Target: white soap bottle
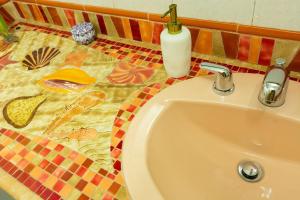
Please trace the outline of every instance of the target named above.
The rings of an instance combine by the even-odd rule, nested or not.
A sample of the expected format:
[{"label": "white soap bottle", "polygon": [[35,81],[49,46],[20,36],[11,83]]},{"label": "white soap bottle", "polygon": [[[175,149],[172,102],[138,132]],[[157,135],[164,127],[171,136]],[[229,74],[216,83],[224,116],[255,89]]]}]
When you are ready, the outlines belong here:
[{"label": "white soap bottle", "polygon": [[170,4],[169,9],[162,17],[164,17],[170,14],[170,22],[167,23],[167,27],[162,32],[160,36],[162,53],[164,66],[166,71],[169,76],[176,78],[182,77],[188,74],[190,69],[191,57],[191,35],[189,29],[182,25],[177,19],[177,4]]}]

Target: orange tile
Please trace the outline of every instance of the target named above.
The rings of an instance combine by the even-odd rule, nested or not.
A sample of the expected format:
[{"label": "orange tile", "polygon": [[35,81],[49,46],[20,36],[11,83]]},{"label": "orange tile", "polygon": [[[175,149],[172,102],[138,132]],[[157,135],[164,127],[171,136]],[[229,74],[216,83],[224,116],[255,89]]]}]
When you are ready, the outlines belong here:
[{"label": "orange tile", "polygon": [[36,0],[13,0],[16,1],[23,2],[32,3],[36,3]]},{"label": "orange tile", "polygon": [[57,12],[57,9],[52,7],[47,7],[48,10],[50,15],[51,15],[52,21],[53,19],[54,24],[61,26],[63,25],[59,15]]},{"label": "orange tile", "polygon": [[123,27],[124,29],[125,37],[128,39],[133,39],[130,25],[129,20],[128,18],[122,18]]},{"label": "orange tile", "polygon": [[44,22],[45,22],[41,12],[38,7],[37,5],[32,5],[32,7],[33,13],[37,21]]},{"label": "orange tile", "polygon": [[26,10],[24,7],[26,5],[18,3],[18,5],[20,9],[23,14],[25,19],[30,19],[30,15]]},{"label": "orange tile", "polygon": [[300,32],[298,31],[291,31],[278,29],[261,27],[254,26],[240,25],[239,24],[238,31],[239,33],[243,33],[247,34],[263,36],[279,38],[283,39],[298,40],[296,41],[300,40]]},{"label": "orange tile", "polygon": [[0,5],[2,5],[8,2],[10,0],[0,0]]},{"label": "orange tile", "polygon": [[143,12],[133,11],[125,10],[121,9],[109,8],[96,6],[90,5],[84,5],[85,11],[99,13],[108,14],[112,15],[123,16],[133,18],[147,19],[148,18],[148,14]]},{"label": "orange tile", "polygon": [[193,49],[196,43],[197,37],[198,39],[199,29],[197,28],[189,28],[191,35],[192,45],[192,49]]},{"label": "orange tile", "polygon": [[248,62],[255,63],[255,65],[258,61],[258,58],[260,53],[261,45],[261,39],[262,38],[253,36],[252,38],[251,36],[250,43],[250,47],[249,51]]},{"label": "orange tile", "polygon": [[112,21],[118,33],[119,37],[124,38],[125,36],[123,25],[122,20],[120,17],[112,16],[111,17]]},{"label": "orange tile", "polygon": [[72,9],[77,10],[84,10],[84,5],[80,4],[73,3],[67,2],[58,1],[52,0],[36,0],[37,5],[38,4],[50,6],[57,7]]},{"label": "orange tile", "polygon": [[198,35],[198,39],[197,37],[196,43],[194,47],[194,51],[199,52],[197,53],[207,54],[211,54],[212,52],[212,32],[207,30],[200,30],[199,34]]},{"label": "orange tile", "polygon": [[140,34],[141,32],[142,41],[147,42],[151,42],[152,40],[153,24],[148,21],[140,20],[139,19]]}]

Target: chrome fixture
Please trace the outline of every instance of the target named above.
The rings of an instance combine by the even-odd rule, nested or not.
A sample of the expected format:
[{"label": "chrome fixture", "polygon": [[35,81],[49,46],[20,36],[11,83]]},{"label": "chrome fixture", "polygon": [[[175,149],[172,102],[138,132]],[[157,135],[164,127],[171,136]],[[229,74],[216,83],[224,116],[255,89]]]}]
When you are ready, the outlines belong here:
[{"label": "chrome fixture", "polygon": [[275,67],[272,68],[266,73],[258,98],[261,103],[269,107],[278,107],[284,104],[286,96],[286,94],[288,86],[288,80],[289,80],[287,71],[284,68],[285,60],[280,58],[275,60],[277,61],[276,62]]},{"label": "chrome fixture", "polygon": [[261,166],[257,163],[252,161],[243,161],[238,164],[238,173],[240,177],[244,180],[248,182],[256,182],[260,181],[263,176],[263,170]]},{"label": "chrome fixture", "polygon": [[233,93],[235,87],[233,82],[232,73],[230,69],[224,66],[216,64],[206,62],[202,62],[201,65],[201,69],[204,69],[211,72],[216,73],[216,78],[213,85],[213,89],[215,92],[216,93],[220,95],[225,96]]}]

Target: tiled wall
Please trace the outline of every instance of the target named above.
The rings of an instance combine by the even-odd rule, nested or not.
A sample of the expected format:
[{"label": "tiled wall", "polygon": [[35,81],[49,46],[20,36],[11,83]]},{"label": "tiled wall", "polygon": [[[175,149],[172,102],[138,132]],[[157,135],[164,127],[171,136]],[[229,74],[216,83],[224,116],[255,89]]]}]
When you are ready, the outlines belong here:
[{"label": "tiled wall", "polygon": [[[160,34],[164,27],[162,23],[149,20],[114,16],[105,14],[88,12],[55,7],[27,3],[16,1],[5,4],[0,10],[0,14],[4,15],[7,22],[12,23],[12,16],[17,19],[25,20],[33,22],[38,21],[38,22],[54,24],[60,26],[71,27],[77,23],[85,21],[89,21],[93,23],[99,33],[106,35],[136,40],[137,41],[148,42],[156,44],[160,44]],[[194,52],[211,55],[221,56],[229,58],[267,66],[273,63],[276,58],[281,57],[285,58],[292,65],[288,66],[293,70],[300,71],[300,65],[297,63],[300,62],[299,41],[294,41],[270,38],[236,33],[217,30],[207,29],[199,27],[189,27],[192,37],[192,47]]]},{"label": "tiled wall", "polygon": [[[167,9],[169,4],[174,3],[178,4],[179,16],[203,19],[240,23],[248,25],[253,25],[267,27],[278,28],[290,30],[300,30],[300,20],[299,16],[300,8],[300,1],[298,0],[237,0],[162,0],[86,0],[67,0],[69,2],[116,8],[161,14]],[[62,1],[67,1],[65,0],[59,0]]]}]

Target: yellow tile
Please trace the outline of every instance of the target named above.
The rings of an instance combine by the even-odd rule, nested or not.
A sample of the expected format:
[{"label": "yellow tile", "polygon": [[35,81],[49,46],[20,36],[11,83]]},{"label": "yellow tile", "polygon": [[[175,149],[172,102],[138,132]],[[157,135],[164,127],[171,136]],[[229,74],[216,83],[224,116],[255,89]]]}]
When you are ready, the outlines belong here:
[{"label": "yellow tile", "polygon": [[127,39],[133,39],[131,29],[130,23],[128,18],[122,18],[123,28],[124,28],[125,36]]},{"label": "yellow tile", "polygon": [[96,173],[92,171],[88,171],[84,174],[83,179],[87,181],[91,181],[95,175]]},{"label": "yellow tile", "polygon": [[43,184],[47,187],[52,188],[56,182],[57,182],[58,178],[53,176],[49,176],[45,183]]},{"label": "yellow tile", "polygon": [[143,43],[144,42],[151,42],[152,40],[153,27],[153,23],[152,23],[149,21],[142,20],[138,20],[140,29],[140,31]]},{"label": "yellow tile", "polygon": [[212,32],[213,44],[213,54],[218,56],[222,56],[225,57],[225,52],[222,38],[221,33],[220,31],[214,31]]},{"label": "yellow tile", "polygon": [[103,178],[102,181],[101,181],[99,186],[104,190],[106,190],[111,186],[112,182],[111,180],[107,178]]},{"label": "yellow tile", "polygon": [[80,165],[87,159],[85,156],[79,154],[75,160],[76,163]]},{"label": "yellow tile", "polygon": [[65,184],[61,191],[58,193],[65,199],[67,199],[69,196],[72,190],[76,190],[74,189],[73,188],[73,187],[68,184]]},{"label": "yellow tile", "polygon": [[30,172],[30,174],[33,178],[37,179],[41,176],[42,172],[41,168],[37,167],[33,167],[35,168]]},{"label": "yellow tile", "polygon": [[252,63],[256,63],[258,62],[259,52],[260,54],[261,42],[261,38],[259,37],[252,36],[250,40],[250,45],[248,61]]},{"label": "yellow tile", "polygon": [[91,196],[96,188],[96,186],[90,183],[88,183],[85,187],[83,191],[87,196]]},{"label": "yellow tile", "polygon": [[119,173],[115,178],[115,182],[119,183],[120,185],[124,185],[125,184],[124,179],[122,173]]},{"label": "yellow tile", "polygon": [[103,16],[105,25],[106,25],[107,33],[109,36],[114,36],[118,37],[118,33],[112,21],[110,16],[105,15]]}]

